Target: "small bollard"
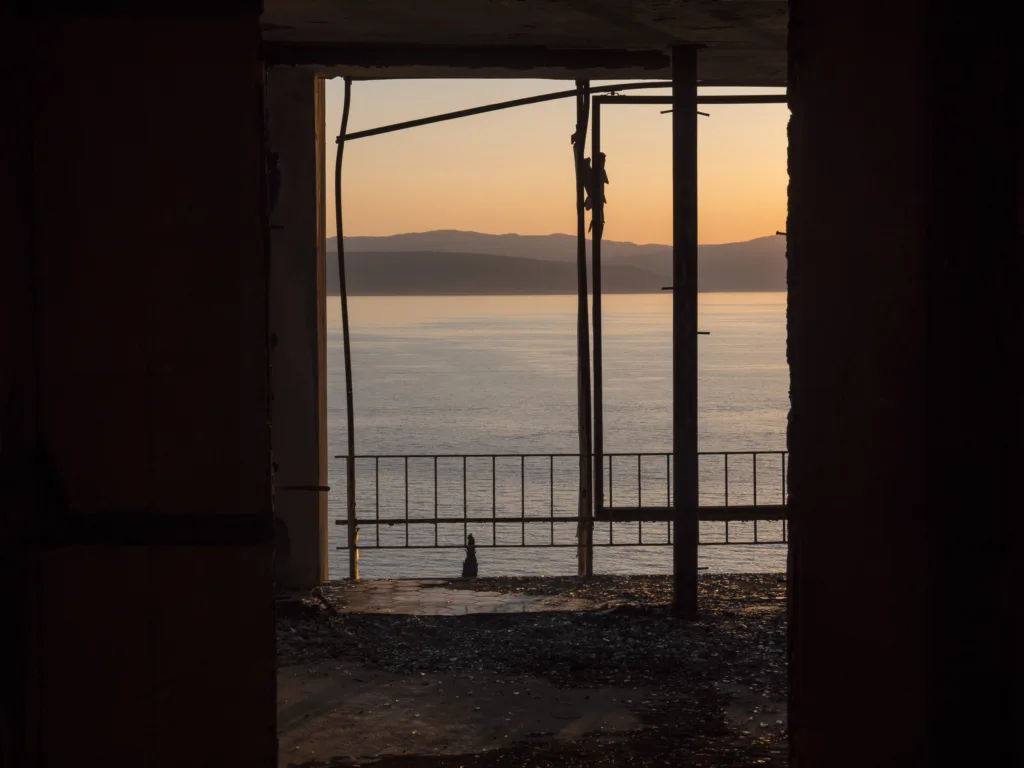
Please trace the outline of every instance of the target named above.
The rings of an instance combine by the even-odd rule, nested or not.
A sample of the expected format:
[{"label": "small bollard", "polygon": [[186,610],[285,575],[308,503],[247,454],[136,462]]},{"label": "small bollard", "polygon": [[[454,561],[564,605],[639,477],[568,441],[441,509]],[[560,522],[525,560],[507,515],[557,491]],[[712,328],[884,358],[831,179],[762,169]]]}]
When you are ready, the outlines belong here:
[{"label": "small bollard", "polygon": [[470,534],[468,537],[467,544],[465,548],[466,552],[466,558],[463,564],[462,573],[462,578],[475,578],[478,574],[478,564],[476,556],[474,535]]}]

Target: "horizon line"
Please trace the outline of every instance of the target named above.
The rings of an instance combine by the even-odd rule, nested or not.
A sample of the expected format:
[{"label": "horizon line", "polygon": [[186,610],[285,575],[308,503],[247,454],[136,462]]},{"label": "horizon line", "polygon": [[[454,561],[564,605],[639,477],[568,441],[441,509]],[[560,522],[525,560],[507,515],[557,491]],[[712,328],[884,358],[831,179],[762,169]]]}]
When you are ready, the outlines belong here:
[{"label": "horizon line", "polygon": [[[512,232],[502,233],[494,233],[446,228],[442,229],[394,233],[386,235],[344,235],[346,240],[357,238],[380,238],[399,237],[409,235],[421,235],[447,232],[482,235],[493,237],[551,237],[556,236],[576,238],[575,234],[556,232],[544,234],[524,234]],[[707,245],[722,245],[752,242],[756,240],[771,237],[782,237],[777,232],[744,240],[734,240],[711,243],[698,243],[698,246]],[[603,239],[602,242],[611,242],[638,246],[642,247],[649,246],[672,248],[672,243],[639,243],[629,240]],[[337,239],[337,234],[325,237],[328,241]],[[592,242],[593,237],[587,237],[585,242]]]}]

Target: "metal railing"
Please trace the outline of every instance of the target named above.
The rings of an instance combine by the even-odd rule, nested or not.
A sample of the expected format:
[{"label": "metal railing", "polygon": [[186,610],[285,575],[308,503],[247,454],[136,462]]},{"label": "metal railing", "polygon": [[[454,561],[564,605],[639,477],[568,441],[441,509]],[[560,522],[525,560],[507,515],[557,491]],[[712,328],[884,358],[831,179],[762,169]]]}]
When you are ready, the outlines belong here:
[{"label": "metal railing", "polygon": [[[464,548],[468,535],[473,534],[478,547],[578,547],[579,454],[572,453],[513,454],[361,455],[355,457],[357,548],[362,549]],[[786,469],[788,454],[784,451],[699,453],[700,545],[788,544],[786,504]],[[670,453],[604,454],[604,509],[594,511],[594,546],[666,546],[672,544],[672,457]],[[344,461],[336,487],[347,485]],[[347,518],[335,520],[337,525],[348,526]]]}]

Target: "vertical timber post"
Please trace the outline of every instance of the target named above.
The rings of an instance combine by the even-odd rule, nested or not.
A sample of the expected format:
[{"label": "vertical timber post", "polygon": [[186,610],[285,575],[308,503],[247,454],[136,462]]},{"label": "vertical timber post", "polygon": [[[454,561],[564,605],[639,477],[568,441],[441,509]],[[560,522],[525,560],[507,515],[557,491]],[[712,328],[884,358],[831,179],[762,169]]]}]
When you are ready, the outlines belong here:
[{"label": "vertical timber post", "polygon": [[694,46],[676,46],[672,51],[673,286],[672,332],[673,342],[672,366],[673,423],[672,428],[673,480],[673,610],[679,615],[692,618],[697,612],[698,491],[697,424],[697,76],[697,50]]},{"label": "vertical timber post", "polygon": [[602,288],[601,242],[603,235],[604,213],[604,157],[601,151],[600,101],[595,99],[592,109],[592,147],[593,165],[591,190],[592,214],[592,272],[593,332],[593,454],[593,486],[594,509],[597,513],[604,508],[603,462],[604,458],[603,388]]},{"label": "vertical timber post", "polygon": [[339,287],[342,321],[344,364],[346,391],[347,441],[346,472],[346,500],[349,561],[349,578],[357,581],[359,577],[358,562],[358,528],[356,522],[354,407],[349,319],[341,196],[341,180],[342,164],[351,99],[351,80],[346,77],[344,87],[344,102],[341,126],[337,142],[335,169],[335,201],[336,235],[339,275]]},{"label": "vertical timber post", "polygon": [[578,399],[580,478],[578,513],[578,577],[587,578],[593,576],[593,532],[592,453],[591,429],[592,423],[591,392],[590,328],[589,323],[585,209],[585,150],[590,104],[590,89],[588,81],[577,81],[577,117],[576,130],[572,137],[574,156],[576,185],[577,240],[578,313],[577,318],[578,368]]}]

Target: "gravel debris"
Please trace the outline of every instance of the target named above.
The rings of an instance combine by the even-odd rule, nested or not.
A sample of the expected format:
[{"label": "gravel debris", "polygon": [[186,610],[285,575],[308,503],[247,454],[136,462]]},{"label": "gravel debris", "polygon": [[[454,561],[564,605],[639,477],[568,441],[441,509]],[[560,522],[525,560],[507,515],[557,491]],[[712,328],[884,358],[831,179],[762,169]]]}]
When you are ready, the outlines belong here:
[{"label": "gravel debris", "polygon": [[[352,658],[363,664],[407,676],[433,671],[498,674],[510,680],[539,675],[559,687],[594,688],[609,686],[643,689],[652,695],[632,701],[629,707],[640,716],[644,727],[612,742],[591,735],[576,743],[525,744],[468,756],[402,757],[402,762],[379,761],[373,765],[496,768],[507,766],[607,766],[672,765],[721,766],[785,765],[787,751],[784,723],[749,704],[749,723],[738,729],[725,714],[741,690],[786,710],[786,665],[785,575],[781,574],[733,575],[713,574],[700,577],[700,618],[690,622],[670,615],[671,578],[662,576],[598,576],[586,582],[573,578],[483,578],[453,581],[445,587],[583,600],[592,610],[541,613],[423,616],[344,613],[343,589],[321,591],[278,612],[278,660],[281,665],[312,663],[335,658]],[[355,765],[337,760],[316,766]]]}]

